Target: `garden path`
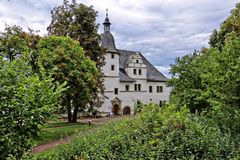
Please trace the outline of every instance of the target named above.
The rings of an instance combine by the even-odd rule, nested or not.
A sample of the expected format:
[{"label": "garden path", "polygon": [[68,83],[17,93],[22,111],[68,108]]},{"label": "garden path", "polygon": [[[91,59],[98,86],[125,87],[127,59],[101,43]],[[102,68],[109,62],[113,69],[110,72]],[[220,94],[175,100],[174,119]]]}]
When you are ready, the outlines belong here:
[{"label": "garden path", "polygon": [[[65,137],[59,140],[57,140],[50,142],[46,144],[42,144],[38,146],[33,147],[32,152],[35,153],[43,152],[44,151],[55,147],[62,144],[66,143],[70,141],[74,138],[74,135],[66,137]],[[91,124],[94,125],[99,125],[104,124],[108,122],[113,120],[117,120],[121,118],[120,116],[114,116],[112,117],[95,118],[93,118],[79,119],[78,122],[87,123],[88,125],[90,120],[91,122]]]}]

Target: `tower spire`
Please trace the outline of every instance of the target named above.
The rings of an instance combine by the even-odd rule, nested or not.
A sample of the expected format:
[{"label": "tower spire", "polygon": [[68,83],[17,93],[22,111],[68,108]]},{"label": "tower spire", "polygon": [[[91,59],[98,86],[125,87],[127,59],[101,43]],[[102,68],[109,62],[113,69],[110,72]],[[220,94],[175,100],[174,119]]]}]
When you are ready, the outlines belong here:
[{"label": "tower spire", "polygon": [[106,10],[106,17],[104,23],[103,22],[104,28],[104,32],[108,32],[106,31],[110,32],[110,26],[111,24],[108,17],[108,7]]},{"label": "tower spire", "polygon": [[106,18],[108,18],[108,7],[106,10]]}]

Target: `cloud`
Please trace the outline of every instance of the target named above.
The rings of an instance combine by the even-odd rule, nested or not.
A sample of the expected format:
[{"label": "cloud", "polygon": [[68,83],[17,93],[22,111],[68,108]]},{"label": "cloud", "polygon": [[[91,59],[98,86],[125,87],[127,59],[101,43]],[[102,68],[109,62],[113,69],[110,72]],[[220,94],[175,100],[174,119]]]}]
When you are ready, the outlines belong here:
[{"label": "cloud", "polygon": [[[221,23],[225,19],[230,15],[230,11],[234,8],[238,0],[154,0],[142,1],[138,0],[78,0],[77,2],[86,4],[87,5],[93,5],[94,9],[98,11],[98,15],[97,22],[101,24],[99,30],[100,34],[103,30],[102,23],[105,17],[106,9],[107,7],[109,11],[109,17],[112,24],[111,27],[111,31],[115,38],[115,41],[118,48],[139,51],[154,65],[168,76],[167,70],[170,64],[174,63],[175,58],[203,47],[207,47],[209,38],[213,29],[218,29]],[[51,19],[50,11],[55,7],[61,4],[62,0],[13,0],[9,1],[5,0],[0,0],[0,30],[3,30],[5,23],[13,25],[14,24],[19,25],[26,29],[28,27],[41,31],[40,34],[47,34],[46,28],[49,24]]]},{"label": "cloud", "polygon": [[168,78],[172,77],[171,76],[169,72],[170,68],[170,66],[155,66],[156,68],[157,69]]}]

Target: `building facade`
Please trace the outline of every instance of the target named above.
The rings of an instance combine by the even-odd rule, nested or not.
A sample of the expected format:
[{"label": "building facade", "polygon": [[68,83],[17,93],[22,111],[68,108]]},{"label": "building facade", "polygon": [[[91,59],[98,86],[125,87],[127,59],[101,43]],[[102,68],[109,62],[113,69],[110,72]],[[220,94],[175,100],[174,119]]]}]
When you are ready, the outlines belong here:
[{"label": "building facade", "polygon": [[154,67],[140,52],[124,50],[116,48],[114,38],[110,31],[110,21],[107,15],[104,22],[104,32],[102,35],[102,46],[106,49],[105,58],[105,64],[102,69],[104,74],[105,95],[104,102],[99,110],[101,112],[115,115],[119,115],[134,114],[134,107],[141,103],[155,103],[161,105],[165,102],[169,102],[169,91],[166,85],[167,78]]}]

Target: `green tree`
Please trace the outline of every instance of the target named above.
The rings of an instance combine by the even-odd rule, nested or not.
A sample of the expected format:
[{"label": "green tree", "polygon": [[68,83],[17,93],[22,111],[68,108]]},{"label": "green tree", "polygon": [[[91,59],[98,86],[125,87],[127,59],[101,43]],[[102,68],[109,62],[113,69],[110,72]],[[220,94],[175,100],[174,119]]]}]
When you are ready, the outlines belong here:
[{"label": "green tree", "polygon": [[223,127],[228,131],[230,130],[231,132],[238,133],[240,132],[239,127],[240,129],[240,116],[239,118],[240,112],[240,68],[240,38],[236,32],[231,32],[225,40],[225,44],[223,45],[221,50],[217,48],[210,48],[208,52],[209,52],[207,58],[203,64],[208,66],[206,72],[202,73],[201,78],[202,76],[202,84],[207,87],[202,94],[202,98],[206,99],[214,108],[216,115],[217,119],[216,121],[220,124],[219,126]]},{"label": "green tree", "polygon": [[229,33],[233,32],[234,31],[238,37],[239,35],[240,37],[240,3],[238,3],[235,8],[231,11],[231,15],[221,24],[220,29],[217,33],[216,30],[214,30],[210,39],[209,43],[211,47],[219,47],[221,50],[221,46],[224,45],[226,39]]},{"label": "green tree", "polygon": [[10,61],[14,60],[15,58],[20,57],[23,52],[27,51],[27,42],[25,38],[26,33],[22,31],[22,28],[18,26],[6,26],[4,32],[0,32],[0,55],[9,60]]},{"label": "green tree", "polygon": [[101,96],[104,92],[103,79],[103,74],[101,68],[104,64],[104,49],[100,45],[101,36],[98,33],[98,25],[100,25],[96,23],[97,12],[93,8],[93,6],[87,6],[81,3],[79,4],[74,0],[70,3],[69,0],[64,0],[62,5],[55,8],[51,11],[52,19],[50,24],[47,29],[50,36],[51,35],[64,36],[68,36],[75,40],[79,42],[80,46],[84,49],[85,55],[95,62],[100,74],[98,75],[97,82],[97,89],[93,94],[94,98],[92,99],[91,104],[95,106],[101,106]]},{"label": "green tree", "polygon": [[38,134],[40,125],[44,124],[46,119],[58,106],[58,102],[60,95],[63,86],[56,87],[56,83],[53,83],[53,79],[46,77],[43,73],[40,80],[38,74],[33,73],[31,66],[29,66],[27,62],[28,57],[28,52],[21,53],[21,58],[17,58],[9,61],[1,56],[0,59],[0,126],[0,159],[5,159],[12,156],[19,160],[23,155],[23,154],[31,148],[33,138]]},{"label": "green tree", "polygon": [[[85,55],[83,50],[80,46],[78,42],[73,40],[69,37],[63,37],[52,36],[46,37],[41,39],[38,45],[39,55],[39,61],[46,70],[48,74],[52,76],[55,80],[61,84],[66,81],[68,89],[67,89],[62,98],[62,106],[68,110],[68,122],[77,122],[77,115],[78,111],[84,110],[88,105],[90,101],[94,98],[94,94],[97,89],[97,78],[99,77],[99,73],[94,62],[87,57]],[[72,110],[74,111],[72,115]]]},{"label": "green tree", "polygon": [[200,111],[208,107],[210,107],[209,106],[206,100],[198,98],[202,95],[201,94],[205,87],[202,84],[202,80],[201,75],[204,69],[202,65],[204,58],[200,53],[195,51],[193,54],[188,54],[180,58],[177,58],[175,64],[171,65],[171,69],[170,72],[173,76],[168,82],[169,86],[173,87],[171,94],[171,101],[176,104],[180,107],[185,105],[188,106],[191,111],[191,112],[195,112],[196,110]]},{"label": "green tree", "polygon": [[[192,111],[196,109],[201,109],[213,107],[220,104],[230,106],[232,106],[228,104],[232,103],[233,107],[239,105],[239,91],[238,80],[237,76],[240,75],[236,72],[229,72],[233,67],[237,70],[240,69],[238,65],[236,65],[239,60],[238,46],[237,41],[240,36],[240,4],[237,4],[235,9],[233,9],[230,16],[222,23],[219,31],[214,30],[209,42],[211,48],[204,48],[200,53],[191,55],[186,55],[181,58],[178,58],[176,64],[171,65],[171,73],[173,74],[173,78],[169,80],[169,85],[173,87],[171,95],[171,99],[174,103],[182,105],[187,105]],[[230,74],[234,74],[236,76],[231,77]],[[228,40],[234,38],[234,41]],[[231,41],[232,45],[229,45]],[[230,81],[230,77],[232,78]]]},{"label": "green tree", "polygon": [[10,26],[6,25],[4,32],[0,32],[0,55],[9,60],[10,61],[15,60],[13,59],[21,57],[21,54],[26,51],[29,51],[29,57],[30,55],[29,64],[31,65],[34,72],[38,72],[37,55],[37,53],[36,46],[41,37],[38,35],[37,35],[35,31],[31,29],[29,29],[29,32],[24,32],[21,27],[17,26]]},{"label": "green tree", "polygon": [[210,42],[210,48],[204,49],[196,56],[192,56],[186,55],[178,60],[176,64],[172,65],[171,72],[175,76],[169,80],[169,84],[173,87],[173,91],[171,94],[171,102],[178,104],[185,105],[191,109],[198,108],[204,109],[207,108],[209,112],[205,112],[207,116],[212,117],[215,122],[224,134],[231,133],[231,138],[236,138],[240,130],[240,107],[240,72],[239,74],[240,66],[240,31],[238,25],[240,21],[239,10],[240,12],[240,4],[233,10],[231,15],[223,23],[219,32],[215,31],[211,37]]}]

